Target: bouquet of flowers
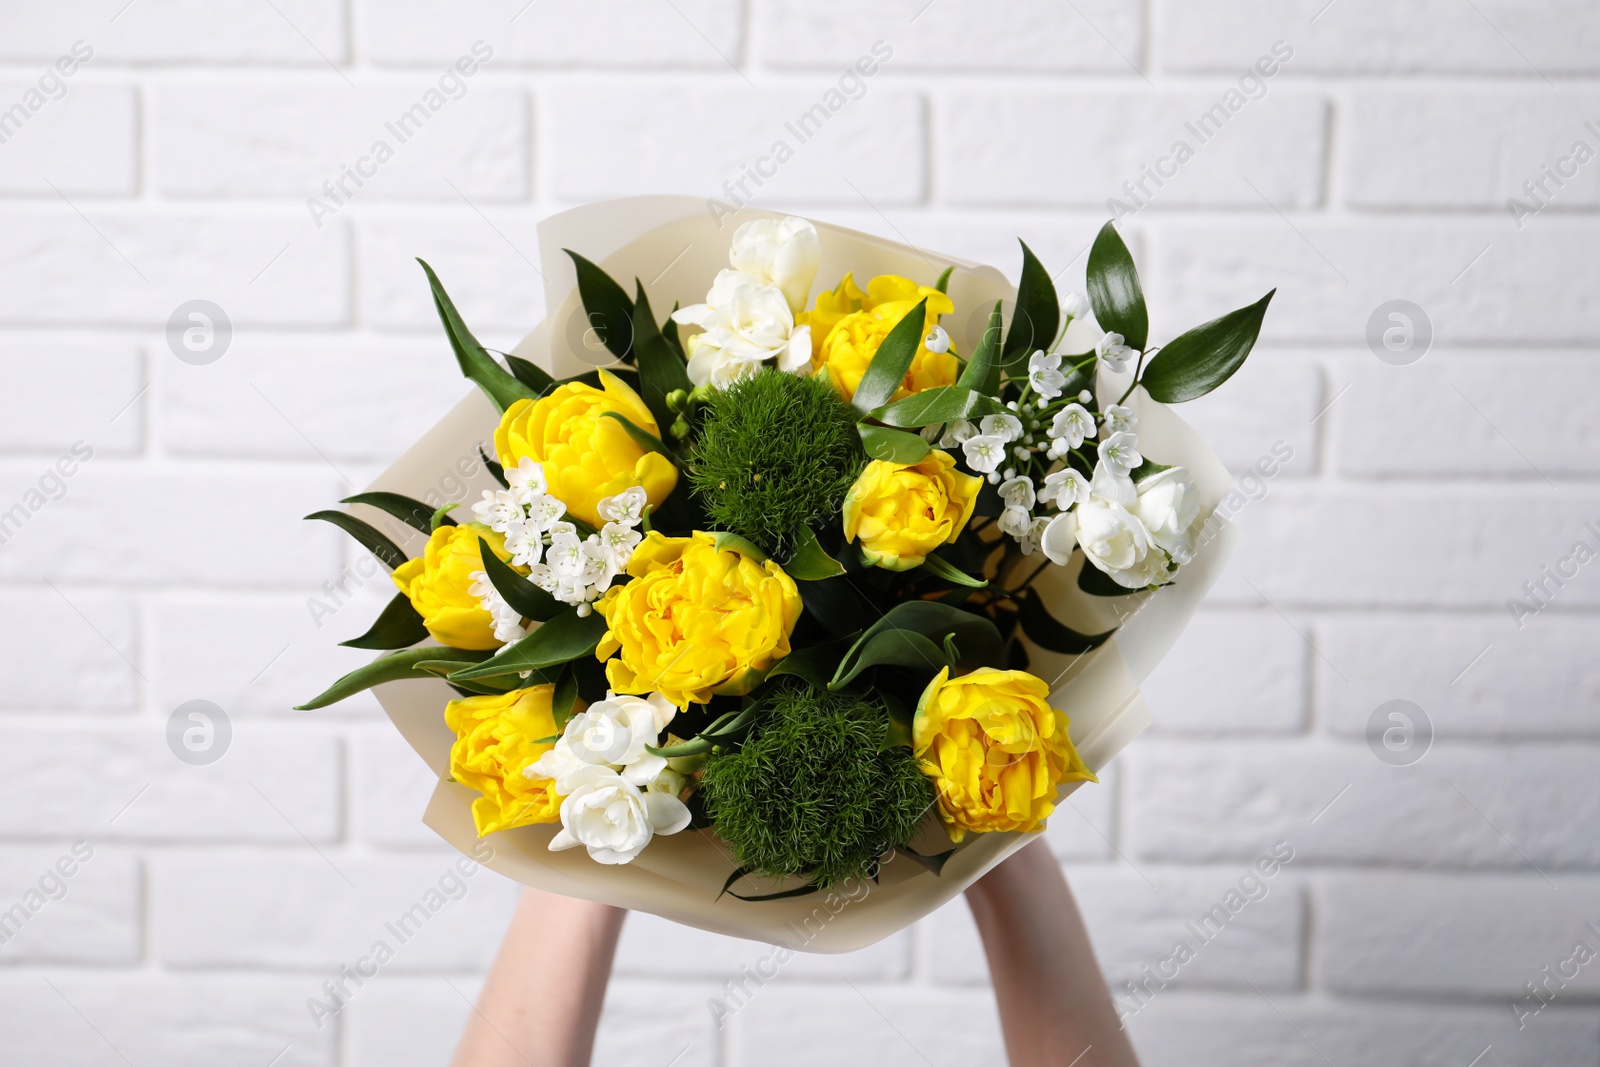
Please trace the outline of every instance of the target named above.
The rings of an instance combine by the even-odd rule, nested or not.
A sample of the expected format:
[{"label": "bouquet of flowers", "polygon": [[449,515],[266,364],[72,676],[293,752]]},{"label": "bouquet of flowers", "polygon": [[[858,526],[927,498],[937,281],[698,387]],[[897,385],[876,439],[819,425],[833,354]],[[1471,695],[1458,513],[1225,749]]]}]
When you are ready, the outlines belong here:
[{"label": "bouquet of flowers", "polygon": [[479,344],[428,264],[422,266],[459,368],[480,389],[345,511],[321,511],[389,566],[398,592],[367,633],[345,644],[386,653],[303,706],[316,709],[373,686],[398,727],[442,777],[426,820],[463,851],[494,834],[492,866],[523,881],[743,936],[836,952],[877,940],[946,900],[1043,827],[1057,804],[1145,725],[1136,685],[1170,644],[1215,573],[1229,538],[1213,512],[1229,479],[1169,408],[1220,386],[1250,353],[1271,295],[1153,347],[1134,260],[1110,223],[1088,253],[1086,295],[1062,296],[1027,244],[1016,290],[996,271],[805,220],[752,213],[729,234],[693,200],[641,198],[569,211],[540,226],[551,316],[502,361]]}]

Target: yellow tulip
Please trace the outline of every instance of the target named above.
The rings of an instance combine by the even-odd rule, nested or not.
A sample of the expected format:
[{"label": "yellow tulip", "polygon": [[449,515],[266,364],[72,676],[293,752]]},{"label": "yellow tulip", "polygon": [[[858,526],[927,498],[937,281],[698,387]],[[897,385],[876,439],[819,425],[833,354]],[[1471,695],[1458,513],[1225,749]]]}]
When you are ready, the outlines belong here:
[{"label": "yellow tulip", "polygon": [[[848,275],[835,290],[818,295],[817,308],[798,317],[801,322],[813,326],[813,373],[825,373],[844,399],[850,400],[884,338],[924,297],[927,301],[923,337],[941,315],[954,313],[954,305],[947,295],[899,276],[884,275],[873,278],[864,294]],[[932,352],[921,342],[903,382],[891,399],[898,399],[926,389],[954,384],[959,374],[959,363],[953,354]]]},{"label": "yellow tulip", "polygon": [[939,815],[953,841],[960,842],[967,831],[1038,831],[1053,810],[1059,785],[1073,781],[1098,781],[1068,739],[1068,717],[1048,704],[1049,686],[1028,672],[982,668],[958,678],[950,678],[948,666],[939,672],[920,697],[913,723],[913,751],[937,788]]},{"label": "yellow tulip", "polygon": [[660,505],[676,486],[677,469],[664,455],[641,448],[618,420],[606,416],[607,411],[620,414],[649,434],[660,438],[659,426],[638,394],[619,378],[603,370],[599,372],[603,390],[573,381],[558,387],[542,399],[520,399],[505,411],[493,438],[501,464],[513,468],[525,457],[541,463],[550,494],[564,503],[571,514],[594,527],[603,524],[598,513],[599,500],[642,485],[651,504]]},{"label": "yellow tulip", "polygon": [[545,684],[502,694],[473,696],[450,701],[445,708],[445,723],[457,736],[450,755],[450,774],[455,780],[483,794],[473,801],[472,813],[479,836],[514,827],[559,821],[560,796],[556,792],[553,778],[525,778],[522,771],[555,745],[543,740],[559,733],[552,712],[554,684]]},{"label": "yellow tulip", "polygon": [[914,465],[872,460],[848,492],[843,505],[843,527],[847,542],[859,540],[868,562],[885,569],[899,571],[921,566],[927,555],[943,544],[953,542],[969,522],[983,479],[956,470],[954,457],[935,448]]},{"label": "yellow tulip", "polygon": [[758,562],[733,549],[716,550],[714,534],[697,531],[688,537],[668,537],[653,531],[635,548],[626,570],[632,581],[610,588],[596,606],[609,627],[597,648],[597,658],[606,662],[607,678],[613,692],[635,694],[659,692],[681,710],[691,703],[707,703],[713,694],[741,695],[758,685],[765,672],[790,652],[789,636],[803,608],[795,582],[773,561]]},{"label": "yellow tulip", "polygon": [[503,535],[476,523],[440,527],[432,533],[422,556],[408,561],[391,574],[394,584],[405,593],[424,622],[429,634],[441,644],[463,649],[484,650],[497,648],[503,643],[494,637],[493,619],[470,590],[474,583],[470,575],[483,569],[478,540],[488,541],[494,553],[503,560],[508,558]]}]

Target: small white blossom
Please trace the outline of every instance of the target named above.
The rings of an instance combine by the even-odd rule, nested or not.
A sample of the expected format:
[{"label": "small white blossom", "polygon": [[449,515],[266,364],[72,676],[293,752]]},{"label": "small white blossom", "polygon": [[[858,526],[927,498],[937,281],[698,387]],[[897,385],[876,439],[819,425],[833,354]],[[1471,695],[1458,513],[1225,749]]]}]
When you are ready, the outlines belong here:
[{"label": "small white blossom", "polygon": [[982,434],[1000,437],[1002,443],[1009,443],[1017,439],[1022,435],[1023,429],[1021,421],[1014,415],[1006,414],[986,415],[980,421]]},{"label": "small white blossom", "polygon": [[1053,438],[1064,439],[1070,448],[1080,447],[1085,439],[1095,437],[1098,432],[1096,424],[1092,414],[1080,404],[1072,402],[1054,415],[1050,431]]},{"label": "small white blossom", "polygon": [[919,431],[919,435],[928,443],[933,444],[941,438],[943,428],[942,424],[935,423],[924,427]]},{"label": "small white blossom", "polygon": [[1039,537],[1039,544],[1048,558],[1057,565],[1066,565],[1077,545],[1078,519],[1076,512],[1063,512],[1051,518]]},{"label": "small white blossom", "polygon": [[1093,395],[1087,388],[1079,392],[1077,399],[1079,403],[1087,405],[1093,399]]},{"label": "small white blossom", "polygon": [[1123,335],[1112,332],[1104,335],[1096,345],[1096,352],[1104,366],[1114,372],[1121,372],[1132,358],[1138,355],[1138,351],[1124,344]]},{"label": "small white blossom", "polygon": [[1083,295],[1075,291],[1070,291],[1058,300],[1062,316],[1067,319],[1081,318],[1086,308],[1086,301]]},{"label": "small white blossom", "polygon": [[1131,407],[1119,404],[1115,404],[1106,408],[1104,415],[1105,426],[1110,433],[1126,432],[1134,430],[1137,424],[1137,418]]},{"label": "small white blossom", "polygon": [[962,444],[972,437],[977,435],[978,430],[973,423],[965,419],[956,419],[947,424],[944,432],[939,441],[940,448],[951,449]]},{"label": "small white blossom", "polygon": [[946,331],[940,326],[934,325],[925,337],[922,345],[932,353],[941,354],[948,353],[950,346],[950,339]]},{"label": "small white blossom", "polygon": [[600,517],[609,521],[630,526],[638,524],[648,500],[646,490],[641,486],[634,486],[616,495],[603,498],[597,503],[597,511]]},{"label": "small white blossom", "polygon": [[999,490],[1000,497],[1009,506],[1031,509],[1036,501],[1035,489],[1031,479],[1024,475],[1011,477],[1002,484]]},{"label": "small white blossom", "polygon": [[997,524],[1002,533],[1020,540],[1028,533],[1032,525],[1032,515],[1026,507],[1009,506],[1003,509]]},{"label": "small white blossom", "polygon": [[521,522],[524,518],[523,505],[511,491],[506,490],[486,491],[481,500],[473,506],[473,512],[478,521],[501,533],[506,532],[513,523]]},{"label": "small white blossom", "polygon": [[1076,469],[1065,468],[1045,476],[1039,496],[1041,500],[1054,504],[1060,511],[1066,511],[1075,504],[1089,498],[1091,488],[1088,479]]},{"label": "small white blossom", "polygon": [[1125,475],[1141,465],[1143,458],[1137,449],[1137,436],[1131,433],[1119,432],[1111,435],[1099,445],[1098,452],[1099,459],[1107,468],[1120,475]]},{"label": "small white blossom", "polygon": [[994,473],[1005,456],[1005,439],[998,435],[985,433],[970,437],[962,443],[967,465],[973,470],[980,473]]},{"label": "small white blossom", "polygon": [[642,539],[640,532],[632,526],[617,522],[609,522],[596,535],[599,543],[620,572],[626,565],[632,552]]},{"label": "small white blossom", "polygon": [[537,497],[528,504],[528,521],[534,528],[546,533],[551,532],[566,512],[566,506],[555,497],[546,494]]},{"label": "small white blossom", "polygon": [[503,473],[506,481],[512,490],[526,490],[535,496],[548,491],[548,484],[541,464],[529,457],[523,457],[515,467],[506,467]]},{"label": "small white blossom", "polygon": [[535,524],[525,521],[512,524],[506,533],[505,548],[512,553],[511,562],[513,566],[523,567],[540,562],[544,548],[543,533]]},{"label": "small white blossom", "polygon": [[1030,385],[1042,398],[1053,399],[1060,396],[1064,388],[1066,378],[1060,369],[1062,359],[1061,355],[1036,351],[1030,356],[1028,380]]},{"label": "small white blossom", "polygon": [[1025,534],[1018,538],[1022,554],[1029,557],[1040,548],[1041,539],[1046,529],[1053,520],[1046,516],[1037,516],[1033,520]]}]

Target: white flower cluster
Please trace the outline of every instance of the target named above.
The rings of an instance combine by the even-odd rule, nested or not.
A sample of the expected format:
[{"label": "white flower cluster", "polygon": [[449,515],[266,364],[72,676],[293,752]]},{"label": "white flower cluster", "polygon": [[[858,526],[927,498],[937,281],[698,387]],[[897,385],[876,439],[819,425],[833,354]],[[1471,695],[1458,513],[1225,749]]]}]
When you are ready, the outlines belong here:
[{"label": "white flower cluster", "polygon": [[[638,528],[647,502],[647,492],[639,485],[599,501],[597,510],[606,523],[598,532],[581,539],[573,522],[561,521],[567,506],[547,492],[548,486],[541,465],[525,456],[517,467],[505,470],[508,489],[486,492],[473,509],[476,519],[503,535],[513,566],[529,568],[528,579],[563,603],[576,605],[580,616],[590,613],[592,601],[602,595],[615,576],[623,571],[642,536]],[[519,616],[497,593],[483,571],[474,571],[471,591],[495,620],[495,638],[509,643],[524,633]]]},{"label": "white flower cluster", "polygon": [[779,370],[796,373],[808,368],[812,353],[810,326],[796,326],[795,315],[804,309],[820,260],[820,240],[813,223],[796,216],[780,220],[764,219],[744,223],[734,233],[730,253],[731,269],[719,271],[704,303],[687,306],[673,313],[674,322],[704,330],[686,339],[688,376],[694,384],[724,386],[759,371],[767,360],[776,359]]},{"label": "white flower cluster", "polygon": [[563,796],[560,811],[562,829],[548,844],[553,852],[584,844],[592,860],[613,865],[630,862],[657,834],[671,835],[687,827],[691,814],[679,796],[686,783],[686,776],[670,768],[666,759],[646,751],[675,716],[676,708],[659,693],[645,698],[608,694],[569,721],[556,745],[522,771],[530,779],[554,779],[556,792]]}]

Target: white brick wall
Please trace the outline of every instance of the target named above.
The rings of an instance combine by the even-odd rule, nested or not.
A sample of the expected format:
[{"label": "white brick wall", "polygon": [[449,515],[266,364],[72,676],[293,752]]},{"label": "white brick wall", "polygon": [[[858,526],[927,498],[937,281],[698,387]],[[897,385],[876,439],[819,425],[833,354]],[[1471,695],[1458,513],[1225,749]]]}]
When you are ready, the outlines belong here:
[{"label": "white brick wall", "polygon": [[[662,190],[715,196],[881,40],[893,56],[762,191],[761,201],[1014,269],[1018,235],[1073,287],[1110,196],[1137,210],[1123,225],[1145,274],[1158,339],[1279,287],[1258,356],[1225,390],[1185,411],[1241,477],[1243,549],[1194,626],[1146,689],[1156,724],[1096,786],[1078,791],[1049,827],[1113,982],[1140,981],[1276,840],[1294,846],[1294,861],[1129,1022],[1152,1065],[1600,1064],[1600,964],[1588,963],[1518,1028],[1527,993],[1600,924],[1599,577],[1585,566],[1520,626],[1506,606],[1600,521],[1596,354],[1600,341],[1600,161],[1549,180],[1600,115],[1600,13],[1586,0],[1086,0],[698,1],[528,4],[523,0],[62,0],[0,9],[0,115],[22,102],[0,149],[0,508],[28,501],[0,550],[0,916],[21,904],[28,921],[0,946],[0,1063],[419,1067],[446,1059],[507,916],[514,888],[483,872],[331,1024],[315,1027],[305,1002],[445,871],[453,858],[418,821],[432,782],[367,697],[309,716],[288,709],[366,655],[333,644],[364,629],[389,587],[381,575],[345,580],[347,604],[319,624],[306,605],[363,558],[334,532],[298,520],[365,482],[463,393],[412,256],[431,260],[486,343],[508,348],[542,312],[533,226],[547,213],[596,197]],[[704,1004],[767,950],[636,915],[625,930],[597,1057],[601,1064],[999,1063],[1003,1057],[975,929],[962,903],[855,956],[796,960],[720,1032]],[[306,206],[480,39],[494,52],[392,160],[320,221]],[[1395,298],[1424,308],[1436,340],[1419,363],[1391,367],[1367,349],[1369,317]],[[234,736],[221,761],[189,766],[166,746],[168,716],[191,699],[225,708]],[[1365,739],[1376,708],[1400,698],[1425,710],[1434,741],[1420,763],[1387,766]],[[167,346],[168,317],[195,298],[221,305],[235,333],[217,362],[181,362]],[[1243,102],[1203,145],[1186,128],[1233,91]],[[1517,222],[1505,203],[1531,180],[1549,207]],[[1158,185],[1149,175],[1182,137],[1196,152]],[[59,884],[48,874],[80,839],[94,854]],[[78,42],[93,53],[58,82],[51,73]],[[1282,41],[1271,77],[1240,80]]]}]

